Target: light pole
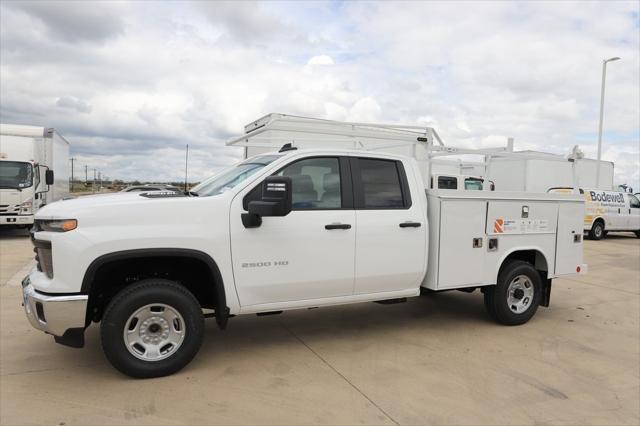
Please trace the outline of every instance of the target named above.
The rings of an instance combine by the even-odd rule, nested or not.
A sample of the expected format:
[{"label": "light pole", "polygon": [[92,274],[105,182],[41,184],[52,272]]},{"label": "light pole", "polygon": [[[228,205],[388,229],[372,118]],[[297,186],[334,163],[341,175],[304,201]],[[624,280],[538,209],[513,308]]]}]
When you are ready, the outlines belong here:
[{"label": "light pole", "polygon": [[606,71],[606,67],[608,62],[612,62],[621,59],[620,57],[613,57],[608,59],[603,60],[602,73],[601,95],[600,110],[599,126],[598,135],[597,158],[596,185],[599,190],[600,186],[600,173],[601,163],[602,137],[603,124],[604,104],[605,87]]}]

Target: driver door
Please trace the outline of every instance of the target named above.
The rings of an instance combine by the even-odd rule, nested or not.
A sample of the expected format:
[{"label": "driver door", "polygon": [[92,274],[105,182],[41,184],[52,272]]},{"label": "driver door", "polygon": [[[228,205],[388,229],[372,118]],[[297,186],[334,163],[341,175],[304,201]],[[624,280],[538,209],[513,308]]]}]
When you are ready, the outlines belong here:
[{"label": "driver door", "polygon": [[355,211],[350,203],[351,185],[347,162],[339,157],[315,157],[296,160],[275,174],[292,177],[292,211],[285,217],[263,217],[261,225],[255,228],[244,228],[240,215],[246,211],[247,198],[255,197],[261,190],[261,183],[237,194],[232,203],[230,220],[232,259],[235,282],[240,304],[243,309],[257,309],[256,305],[269,305],[274,308],[286,302],[305,302],[319,299],[352,295],[354,282],[355,230]]},{"label": "driver door", "polygon": [[629,203],[629,210],[628,208],[629,213],[628,218],[627,229],[633,231],[640,231],[640,200],[634,195],[628,193]]}]

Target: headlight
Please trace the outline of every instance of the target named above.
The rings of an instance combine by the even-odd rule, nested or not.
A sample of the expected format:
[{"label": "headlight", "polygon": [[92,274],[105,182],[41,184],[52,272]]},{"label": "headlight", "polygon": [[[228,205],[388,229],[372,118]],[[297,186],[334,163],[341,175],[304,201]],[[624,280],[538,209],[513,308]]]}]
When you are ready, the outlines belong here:
[{"label": "headlight", "polygon": [[20,204],[20,212],[23,213],[30,213],[32,212],[33,204],[33,199],[31,198],[27,199],[27,200]]},{"label": "headlight", "polygon": [[77,220],[73,219],[65,219],[63,220],[39,220],[38,222],[39,230],[43,231],[52,232],[67,232],[73,230],[77,228]]}]

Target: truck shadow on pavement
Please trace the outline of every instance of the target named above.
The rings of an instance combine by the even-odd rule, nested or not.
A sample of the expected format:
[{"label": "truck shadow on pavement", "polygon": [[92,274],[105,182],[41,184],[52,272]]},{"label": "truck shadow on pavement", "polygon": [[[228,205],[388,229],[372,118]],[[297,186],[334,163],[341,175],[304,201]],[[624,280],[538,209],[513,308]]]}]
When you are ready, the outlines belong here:
[{"label": "truck shadow on pavement", "polygon": [[0,240],[5,240],[20,239],[29,238],[30,234],[28,229],[22,229],[12,228],[10,229],[0,229]]},{"label": "truck shadow on pavement", "polygon": [[[225,369],[235,369],[255,358],[256,353],[275,351],[289,352],[301,350],[314,352],[315,345],[338,347],[348,346],[348,350],[359,352],[365,356],[379,344],[386,341],[411,341],[411,345],[424,345],[425,349],[444,339],[453,331],[461,329],[470,330],[504,327],[494,323],[485,312],[481,292],[477,291],[471,294],[454,291],[442,293],[431,293],[415,298],[411,298],[405,303],[386,305],[368,303],[289,311],[279,315],[259,317],[252,315],[242,315],[230,319],[227,329],[222,331],[217,328],[214,320],[207,319],[203,345],[193,361],[178,374],[193,374],[208,369],[218,369],[224,364]],[[81,357],[92,364],[92,375],[100,370],[106,377],[116,375],[123,377],[108,364],[101,351],[99,325],[93,324],[86,330],[86,344]],[[422,338],[414,339],[417,331]]]}]

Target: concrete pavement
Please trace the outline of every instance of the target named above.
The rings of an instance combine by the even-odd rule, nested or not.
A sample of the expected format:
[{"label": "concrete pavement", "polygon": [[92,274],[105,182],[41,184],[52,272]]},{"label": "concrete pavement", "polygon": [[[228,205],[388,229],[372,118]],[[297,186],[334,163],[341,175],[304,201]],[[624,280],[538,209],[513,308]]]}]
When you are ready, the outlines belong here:
[{"label": "concrete pavement", "polygon": [[269,317],[242,316],[231,319],[227,331],[220,331],[209,321],[206,339],[196,359],[182,371],[170,377],[146,380],[132,380],[115,371],[102,355],[97,325],[88,328],[86,347],[79,350],[56,345],[51,338],[31,328],[23,314],[18,276],[33,256],[28,238],[0,235],[0,424],[89,424],[453,424],[457,425],[532,424],[640,424],[640,241],[631,234],[611,234],[607,240],[585,243],[589,274],[576,279],[555,280],[550,308],[541,308],[532,321],[522,327],[500,327],[487,318],[480,293],[449,292],[415,298],[404,304],[380,305],[371,303],[291,312]]}]

